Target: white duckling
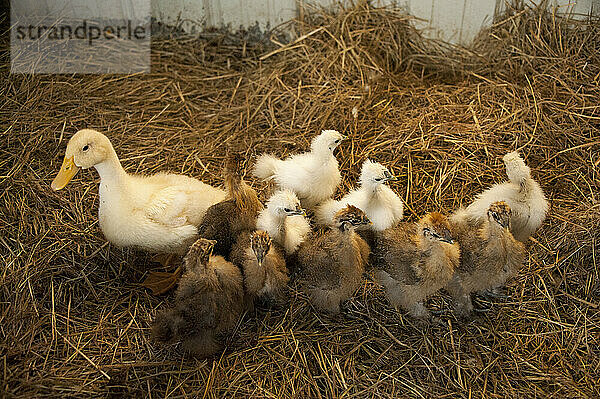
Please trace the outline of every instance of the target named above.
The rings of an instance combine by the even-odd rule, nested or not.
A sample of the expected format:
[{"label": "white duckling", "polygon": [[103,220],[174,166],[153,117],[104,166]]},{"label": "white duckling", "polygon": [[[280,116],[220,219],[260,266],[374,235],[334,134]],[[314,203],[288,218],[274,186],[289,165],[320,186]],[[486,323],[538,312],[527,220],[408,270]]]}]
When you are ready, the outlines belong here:
[{"label": "white duckling", "polygon": [[77,132],[69,141],[61,169],[51,185],[54,190],[60,190],[66,186],[79,169],[95,168],[100,175],[99,196],[99,225],[106,239],[118,247],[135,247],[149,252],[182,255],[186,253],[190,245],[198,239],[197,227],[201,222],[208,207],[223,200],[227,194],[222,190],[213,187],[193,178],[181,175],[161,173],[149,176],[144,176],[128,174],[123,168],[112,145],[107,137],[101,133],[90,129],[85,129]]},{"label": "white duckling", "polygon": [[510,231],[519,242],[526,242],[531,235],[540,227],[544,220],[549,206],[543,191],[540,186],[531,176],[530,169],[517,152],[511,152],[503,157],[509,181],[494,185],[477,196],[473,203],[469,205],[466,209],[462,209],[453,214],[450,219],[453,224],[460,223],[465,220],[474,225],[484,222],[487,218],[488,211],[491,204],[500,201],[506,202],[512,211]]},{"label": "white duckling", "polygon": [[403,202],[397,194],[389,187],[385,183],[389,181],[397,180],[389,171],[386,167],[379,163],[367,159],[362,166],[360,181],[360,188],[352,190],[339,201],[331,199],[325,202],[317,208],[316,213],[317,220],[320,224],[327,225],[331,223],[335,214],[348,205],[352,205],[362,210],[372,223],[369,228],[376,231],[382,231],[398,224],[403,216]]},{"label": "white duckling", "polygon": [[294,191],[304,207],[311,208],[332,196],[341,181],[341,176],[338,166],[338,162],[332,153],[346,137],[334,130],[324,130],[321,134],[312,139],[310,152],[293,155],[283,161],[269,154],[263,154],[257,160],[254,170],[254,175],[263,180],[273,180],[279,188]]},{"label": "white duckling", "polygon": [[295,253],[300,245],[307,237],[311,231],[310,222],[306,219],[304,210],[303,210],[297,197],[292,191],[286,190],[279,190],[272,195],[266,204],[266,208],[260,212],[257,221],[257,229],[265,231],[268,233],[271,239],[283,247],[287,255],[291,255]]}]

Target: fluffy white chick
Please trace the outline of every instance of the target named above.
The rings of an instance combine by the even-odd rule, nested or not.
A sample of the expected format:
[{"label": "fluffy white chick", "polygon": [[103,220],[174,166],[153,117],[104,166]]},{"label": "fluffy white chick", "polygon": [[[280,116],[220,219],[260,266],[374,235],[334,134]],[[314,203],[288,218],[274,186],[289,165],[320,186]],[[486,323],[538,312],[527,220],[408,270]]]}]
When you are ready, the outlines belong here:
[{"label": "fluffy white chick", "polygon": [[389,181],[397,180],[389,171],[386,167],[379,163],[367,159],[362,166],[360,181],[360,187],[352,190],[339,201],[331,199],[323,203],[316,211],[316,216],[319,223],[326,225],[331,225],[333,221],[333,216],[347,205],[351,205],[355,206],[363,211],[372,223],[371,229],[377,231],[382,231],[397,224],[403,218],[403,202],[399,196],[389,187],[385,183]]},{"label": "fluffy white chick", "polygon": [[266,204],[266,208],[261,211],[257,220],[257,229],[266,231],[273,240],[283,247],[287,255],[295,253],[300,245],[307,237],[311,231],[310,224],[303,209],[297,196],[291,190],[279,190],[272,195]]},{"label": "fluffy white chick", "polygon": [[494,185],[478,195],[474,201],[465,209],[460,209],[449,218],[454,225],[466,221],[470,224],[475,225],[486,220],[489,207],[492,203],[503,201],[507,203],[512,211],[510,231],[518,241],[525,242],[540,227],[544,220],[549,207],[548,202],[541,187],[531,176],[529,168],[517,152],[511,152],[503,157],[509,181]]},{"label": "fluffy white chick", "polygon": [[253,171],[254,175],[263,180],[273,180],[279,188],[291,190],[296,194],[305,208],[312,208],[333,195],[341,180],[341,176],[336,158],[332,153],[346,137],[334,130],[324,130],[321,134],[312,139],[310,152],[293,155],[283,161],[269,154],[263,154],[258,158]]}]

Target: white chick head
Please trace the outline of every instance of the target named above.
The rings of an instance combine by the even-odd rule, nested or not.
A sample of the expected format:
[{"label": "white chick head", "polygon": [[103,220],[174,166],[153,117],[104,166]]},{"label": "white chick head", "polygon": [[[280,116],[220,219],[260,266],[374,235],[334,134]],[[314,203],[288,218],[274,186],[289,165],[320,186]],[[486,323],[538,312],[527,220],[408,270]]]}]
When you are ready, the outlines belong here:
[{"label": "white chick head", "polygon": [[335,130],[323,130],[322,133],[314,138],[311,143],[311,150],[313,151],[320,152],[324,150],[328,150],[329,152],[333,152],[342,141],[348,137],[341,134]]},{"label": "white chick head", "polygon": [[301,207],[300,202],[295,193],[289,190],[279,190],[272,195],[267,202],[266,205],[270,212],[276,215],[286,217],[284,216],[306,215],[304,210]]},{"label": "white chick head", "polygon": [[61,169],[51,185],[54,190],[59,190],[66,186],[80,168],[86,169],[101,163],[107,159],[114,151],[108,138],[101,133],[91,129],[84,129],[77,132],[68,142],[63,162]]},{"label": "white chick head", "polygon": [[397,178],[392,175],[386,167],[379,163],[367,159],[363,164],[362,167],[360,178],[361,185],[364,187],[368,187],[374,189],[387,182],[397,180]]}]

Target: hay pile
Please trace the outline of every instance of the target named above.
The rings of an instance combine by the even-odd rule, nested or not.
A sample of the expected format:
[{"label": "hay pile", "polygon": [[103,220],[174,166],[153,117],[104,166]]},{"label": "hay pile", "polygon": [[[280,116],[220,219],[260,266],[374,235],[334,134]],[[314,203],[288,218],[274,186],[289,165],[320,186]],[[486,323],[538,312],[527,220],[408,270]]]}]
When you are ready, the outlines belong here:
[{"label": "hay pile", "polygon": [[[573,21],[537,9],[515,8],[482,35],[470,51],[423,39],[400,10],[359,5],[335,13],[308,9],[294,24],[297,40],[282,46],[249,45],[241,37],[173,38],[153,43],[153,73],[135,76],[8,76],[6,62],[2,68],[1,103],[0,214],[1,279],[0,360],[3,396],[134,396],[372,397],[472,397],[598,397],[599,389],[600,284],[597,245],[600,238],[599,172],[600,26],[597,20]],[[137,284],[153,265],[147,255],[112,247],[104,241],[97,225],[97,173],[85,170],[63,191],[54,194],[48,185],[59,168],[68,137],[85,126],[108,132],[128,172],[177,171],[219,185],[223,155],[230,144],[250,158],[267,150],[282,156],[306,148],[311,137],[324,128],[334,128],[352,137],[339,151],[345,190],[356,181],[362,161],[368,156],[389,166],[400,180],[394,187],[406,202],[405,215],[412,220],[429,210],[451,211],[505,176],[500,156],[518,148],[553,203],[547,222],[530,243],[527,263],[509,288],[510,302],[488,304],[492,310],[468,323],[459,322],[448,312],[441,316],[446,324],[423,329],[388,307],[379,288],[368,279],[340,317],[331,318],[313,313],[302,297],[294,295],[288,308],[246,316],[222,357],[203,361],[186,358],[175,348],[160,348],[149,342],[149,323],[170,298],[154,297]],[[430,307],[449,309],[448,297],[433,297]]]}]

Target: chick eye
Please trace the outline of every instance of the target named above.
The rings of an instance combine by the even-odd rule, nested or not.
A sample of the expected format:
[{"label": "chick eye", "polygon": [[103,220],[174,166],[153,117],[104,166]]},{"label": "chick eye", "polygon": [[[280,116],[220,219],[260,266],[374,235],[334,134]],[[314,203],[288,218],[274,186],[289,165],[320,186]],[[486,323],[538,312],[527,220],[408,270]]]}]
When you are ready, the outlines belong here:
[{"label": "chick eye", "polygon": [[284,208],[284,211],[286,212],[290,212],[292,211],[288,208]]},{"label": "chick eye", "polygon": [[378,182],[382,180],[382,178],[375,178],[375,182],[376,180]]},{"label": "chick eye", "polygon": [[82,151],[88,151],[89,147],[90,146],[86,144],[86,145],[83,146]]}]

